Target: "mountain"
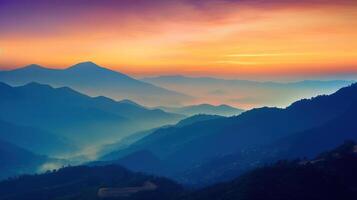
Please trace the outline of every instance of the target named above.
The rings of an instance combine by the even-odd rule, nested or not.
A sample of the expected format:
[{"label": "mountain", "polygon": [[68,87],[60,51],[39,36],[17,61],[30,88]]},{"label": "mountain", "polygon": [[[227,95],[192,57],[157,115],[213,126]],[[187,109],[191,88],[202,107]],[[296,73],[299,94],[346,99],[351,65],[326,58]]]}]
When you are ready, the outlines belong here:
[{"label": "mountain", "polygon": [[352,140],[357,141],[357,126],[354,119],[355,119],[357,111],[357,104],[355,104],[339,116],[320,126],[300,132],[294,134],[282,139],[277,142],[273,144],[275,152],[279,152],[279,158],[283,158],[285,159],[289,158],[304,157],[311,158],[315,156],[320,152],[330,149],[334,148],[344,141],[347,140]]},{"label": "mountain", "polygon": [[[160,127],[159,127],[142,131],[139,131],[131,134],[123,138],[122,138],[118,141],[103,145],[104,146],[101,146],[97,153],[97,156],[103,158],[103,156],[106,157],[106,161],[108,158],[109,160],[112,159],[111,156],[109,156],[114,150],[114,152],[126,148],[135,142],[149,135],[155,131],[159,129],[169,127],[173,125],[165,125]],[[179,123],[185,120],[185,119],[182,120],[177,123]],[[115,159],[115,155],[113,158]]]},{"label": "mountain", "polygon": [[165,76],[158,76],[160,77],[144,78],[140,80],[150,83],[176,91],[196,97],[194,103],[206,103],[213,104],[217,102],[224,104],[233,105],[242,108],[254,108],[264,106],[285,107],[293,102],[302,98],[309,98],[321,94],[329,94],[334,92],[340,88],[347,86],[354,81],[336,80],[321,81],[317,80],[311,80],[295,82],[263,82],[246,80],[232,79],[221,79],[206,77]]},{"label": "mountain", "polygon": [[78,200],[105,199],[121,199],[136,200],[159,199],[186,200],[216,200],[220,199],[231,200],[239,199],[244,200],[282,200],[286,199],[299,200],[320,200],[356,199],[357,195],[356,171],[357,165],[357,146],[355,142],[347,141],[346,143],[331,151],[323,153],[311,160],[298,160],[288,161],[284,160],[252,170],[231,181],[213,185],[200,189],[185,189],[169,179],[132,172],[116,165],[66,167],[42,174],[21,176],[0,182],[0,199],[9,200],[34,200],[61,199],[65,200],[74,199]]},{"label": "mountain", "polygon": [[191,99],[189,96],[149,84],[130,77],[124,74],[101,67],[91,62],[82,62],[65,69],[51,69],[36,65],[31,65],[21,68],[13,70],[0,72],[0,81],[16,86],[26,84],[32,82],[36,82],[44,84],[48,84],[54,87],[69,87],[92,96],[106,96],[115,99],[130,99],[145,105],[155,106],[162,105],[178,105],[182,102]]},{"label": "mountain", "polygon": [[113,160],[101,161],[95,161],[87,163],[86,164],[86,165],[91,166],[96,166],[115,165],[119,165],[124,167],[132,171],[138,172],[142,172],[150,174],[154,174],[164,176],[168,176],[170,173],[170,169],[172,166],[168,163],[161,160],[152,153],[149,151],[144,150],[140,150],[127,155],[118,159]]},{"label": "mountain", "polygon": [[[256,163],[262,162],[260,153],[269,154],[275,153],[273,144],[296,133],[308,131],[312,129],[320,127],[341,116],[356,106],[357,102],[357,84],[340,89],[335,94],[318,96],[311,99],[304,99],[296,102],[284,109],[266,107],[247,111],[235,117],[221,118],[197,122],[181,127],[171,127],[160,129],[134,143],[125,149],[117,151],[114,155],[119,158],[140,150],[148,150],[160,159],[175,166],[172,170],[174,177],[182,178],[182,172],[204,164],[214,159],[235,154],[241,155],[248,154],[246,157],[250,164],[254,167]],[[348,139],[353,132],[345,132],[347,133],[339,139]],[[336,131],[331,132],[331,139],[338,130],[342,130],[343,124],[340,124],[340,128],[336,127]],[[240,163],[239,158],[231,164]],[[250,152],[254,152],[256,159],[252,157]],[[256,152],[256,150],[262,148],[266,150]],[[269,149],[262,147],[272,145]],[[352,119],[352,114],[348,116]]]},{"label": "mountain", "polygon": [[53,199],[72,200],[117,199],[140,200],[163,199],[168,199],[172,196],[180,194],[183,190],[181,186],[167,179],[158,177],[150,176],[139,173],[134,173],[118,166],[111,165],[109,166],[101,166],[89,167],[85,166],[67,167],[40,175],[28,175],[15,178],[6,181],[0,182],[0,199],[5,200],[44,200]]},{"label": "mountain", "polygon": [[[67,87],[56,88],[46,85],[35,83],[30,83],[24,86],[12,87],[0,82],[0,111],[0,119],[6,120],[7,122],[23,126],[29,126],[53,133],[59,136],[70,140],[81,146],[98,145],[111,141],[115,138],[119,139],[133,132],[176,122],[182,118],[180,115],[168,113],[158,109],[153,110],[125,102],[118,102],[102,96],[93,98],[77,92]],[[96,141],[95,145],[92,141]]]},{"label": "mountain", "polygon": [[121,153],[121,151],[125,151],[130,145],[143,138],[148,136],[158,130],[167,128],[172,127],[179,127],[186,126],[192,124],[196,122],[221,118],[225,117],[214,115],[205,115],[202,114],[189,117],[180,121],[176,125],[165,126],[136,133],[120,140],[119,142],[104,146],[100,152],[101,154],[100,161],[95,161],[88,164],[93,165],[100,165],[117,164],[125,167],[131,170],[153,174],[166,175],[170,175],[170,170],[173,166],[169,163],[163,161],[149,151],[145,150],[140,150],[136,151],[134,150],[130,152],[130,147],[128,153],[124,156],[119,158],[118,153]]},{"label": "mountain", "polygon": [[226,116],[230,116],[237,115],[243,112],[244,110],[232,107],[233,106],[224,105],[220,105],[216,106],[208,104],[200,104],[198,105],[187,106],[181,107],[162,107],[164,106],[159,107],[157,107],[161,109],[168,112],[176,113],[188,116],[191,116],[199,114],[217,115]]},{"label": "mountain", "polygon": [[[353,102],[345,112],[321,125],[302,131],[297,132],[282,138],[271,144],[247,149],[243,152],[238,152],[234,154],[219,156],[212,160],[201,165],[188,170],[179,176],[181,182],[191,182],[189,184],[202,185],[229,180],[240,175],[244,172],[251,169],[262,165],[265,163],[270,163],[281,159],[312,158],[316,156],[321,152],[326,151],[330,149],[335,148],[345,140],[352,140],[357,141],[357,127],[354,120],[357,112],[357,104]],[[340,91],[340,93],[346,93],[354,94],[353,86],[352,88],[345,88]]]},{"label": "mountain", "polygon": [[140,143],[142,141],[146,141],[145,137],[146,138],[151,138],[153,133],[154,135],[158,134],[156,132],[166,131],[168,129],[173,129],[190,125],[199,122],[215,119],[226,118],[221,116],[215,115],[208,115],[198,114],[200,115],[195,115],[184,119],[179,121],[177,124],[173,125],[160,127],[158,128],[152,129],[134,134],[123,139],[116,143],[109,145],[111,146],[106,146],[106,149],[112,149],[112,151],[105,154],[99,159],[104,160],[112,160],[116,163],[116,159],[123,155],[136,153],[137,149],[139,151],[135,146],[134,148],[130,145],[137,145],[136,142]]},{"label": "mountain", "polygon": [[195,192],[182,198],[186,200],[217,200],[219,199],[232,200],[238,199],[243,200],[256,200],[260,199],[271,200],[281,200],[285,199],[300,200],[313,200],[322,199],[326,200],[353,199],[357,199],[357,185],[356,181],[357,175],[355,171],[357,167],[357,156],[356,152],[357,146],[354,142],[348,142],[332,151],[324,153],[312,160],[302,161],[281,161],[271,166],[267,166],[251,171],[232,181],[211,186]]},{"label": "mountain", "polygon": [[125,167],[131,170],[136,171],[148,173],[152,173],[156,174],[160,172],[160,173],[165,171],[167,166],[166,167],[164,163],[154,155],[151,152],[143,150],[144,151],[138,151],[128,155],[118,160],[116,160],[114,164],[117,164]]},{"label": "mountain", "polygon": [[0,174],[0,180],[5,178],[23,173],[32,173],[38,171],[40,167],[48,161],[48,158],[44,156],[40,156],[22,148],[7,142],[0,140],[0,169],[1,173]]},{"label": "mountain", "polygon": [[52,133],[35,128],[26,126],[21,126],[10,123],[0,120],[0,140],[6,141],[16,145],[22,148],[27,149],[37,154],[43,154],[52,155],[56,156],[62,153],[68,153],[76,150],[76,146],[66,139]]},{"label": "mountain", "polygon": [[185,126],[196,122],[208,120],[212,119],[223,118],[222,116],[214,115],[207,115],[199,114],[201,115],[197,115],[180,120],[179,122],[174,125],[167,125],[147,130],[141,131],[131,134],[128,136],[121,139],[117,142],[112,143],[102,146],[98,154],[101,158],[101,159],[108,160],[114,159],[114,161],[117,157],[116,152],[117,152],[124,149],[128,147],[135,142],[147,136],[160,129],[162,129],[170,127],[176,127]]},{"label": "mountain", "polygon": [[[204,121],[215,119],[224,118],[223,116],[215,115],[202,114],[198,114],[181,120],[174,126],[178,127],[182,127],[185,126],[199,122]],[[163,128],[165,128],[164,126]]]}]

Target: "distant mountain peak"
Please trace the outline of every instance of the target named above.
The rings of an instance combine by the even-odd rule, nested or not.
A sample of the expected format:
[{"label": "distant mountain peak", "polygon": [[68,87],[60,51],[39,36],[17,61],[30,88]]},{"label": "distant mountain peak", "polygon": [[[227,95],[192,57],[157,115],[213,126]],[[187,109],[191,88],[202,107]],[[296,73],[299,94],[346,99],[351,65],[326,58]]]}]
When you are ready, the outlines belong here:
[{"label": "distant mountain peak", "polygon": [[49,85],[45,84],[43,84],[36,82],[30,82],[22,86],[19,87],[30,88],[42,88],[51,89],[55,89]]},{"label": "distant mountain peak", "polygon": [[44,84],[33,81],[31,82],[30,82],[24,85],[32,86],[30,85],[37,86],[48,86],[48,84]]},{"label": "distant mountain peak", "polygon": [[98,65],[93,62],[89,61],[85,61],[87,62],[81,62],[70,67],[67,69],[104,69],[104,68]]},{"label": "distant mountain peak", "polygon": [[24,67],[18,69],[20,69],[25,70],[23,69],[33,70],[40,69],[44,69],[46,68],[42,66],[37,64],[31,64]]},{"label": "distant mountain peak", "polygon": [[24,67],[31,68],[39,68],[43,67],[37,64],[30,64]]},{"label": "distant mountain peak", "polygon": [[83,61],[85,62],[81,62],[74,65],[86,65],[99,66],[97,64],[91,61]]}]

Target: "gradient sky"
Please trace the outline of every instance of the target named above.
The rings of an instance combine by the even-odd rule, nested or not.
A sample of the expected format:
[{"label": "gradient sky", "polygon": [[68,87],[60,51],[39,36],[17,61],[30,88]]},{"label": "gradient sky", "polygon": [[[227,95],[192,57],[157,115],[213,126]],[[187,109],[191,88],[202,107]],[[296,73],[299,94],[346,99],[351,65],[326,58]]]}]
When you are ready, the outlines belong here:
[{"label": "gradient sky", "polygon": [[282,76],[302,77],[357,73],[357,1],[353,0],[270,0],[122,0],[0,0],[0,69],[9,69],[32,63],[35,63],[50,67],[63,68],[82,61],[92,61],[109,68],[137,76],[168,74],[183,74],[197,76],[251,77]]}]

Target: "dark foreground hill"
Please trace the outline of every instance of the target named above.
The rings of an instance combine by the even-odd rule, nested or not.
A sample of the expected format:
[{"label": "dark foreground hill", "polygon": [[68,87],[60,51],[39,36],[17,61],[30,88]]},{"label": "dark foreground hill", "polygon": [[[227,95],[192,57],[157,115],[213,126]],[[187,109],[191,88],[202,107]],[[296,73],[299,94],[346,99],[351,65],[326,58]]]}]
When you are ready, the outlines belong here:
[{"label": "dark foreground hill", "polygon": [[131,172],[121,167],[113,165],[89,167],[85,166],[67,167],[40,175],[27,175],[0,182],[0,200],[50,200],[54,199],[69,200],[121,199],[132,200],[246,200],[339,200],[343,199],[352,200],[357,198],[357,146],[355,142],[347,142],[334,150],[321,154],[314,159],[310,160],[280,161],[273,165],[258,168],[246,173],[232,181],[214,185],[198,190],[185,189],[168,179]]},{"label": "dark foreground hill", "polygon": [[281,161],[274,165],[260,168],[252,171],[230,182],[214,185],[188,195],[181,199],[190,200],[282,200],[326,200],[357,199],[357,145],[353,142],[348,142],[333,151],[322,154],[313,160],[305,161]]},{"label": "dark foreground hill", "polygon": [[117,199],[138,200],[169,199],[171,197],[179,195],[182,191],[182,187],[167,179],[131,172],[119,166],[109,165],[111,166],[89,167],[84,166],[74,167],[67,167],[51,172],[39,175],[27,175],[1,182],[0,185],[0,200],[52,200],[56,199],[67,200]]}]

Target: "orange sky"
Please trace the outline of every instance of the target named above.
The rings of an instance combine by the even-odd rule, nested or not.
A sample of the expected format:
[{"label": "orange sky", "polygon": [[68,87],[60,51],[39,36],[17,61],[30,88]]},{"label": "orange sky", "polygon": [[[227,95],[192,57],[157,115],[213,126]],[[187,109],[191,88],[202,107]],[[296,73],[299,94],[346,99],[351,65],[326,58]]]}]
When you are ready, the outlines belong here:
[{"label": "orange sky", "polygon": [[11,4],[0,7],[0,26],[6,28],[0,30],[0,67],[4,69],[35,63],[50,67],[62,68],[83,61],[92,61],[104,66],[127,73],[140,76],[147,75],[173,74],[234,76],[300,75],[311,74],[315,75],[357,72],[357,4],[352,1],[307,1],[300,4],[292,3],[279,3],[285,1],[270,1],[274,3],[246,3],[250,1],[219,1],[211,0],[200,2],[199,6],[189,1],[154,1],[150,4],[142,0],[137,5],[125,4],[113,4],[93,5],[71,5],[67,0],[65,4],[45,5],[43,0],[34,5]]}]

